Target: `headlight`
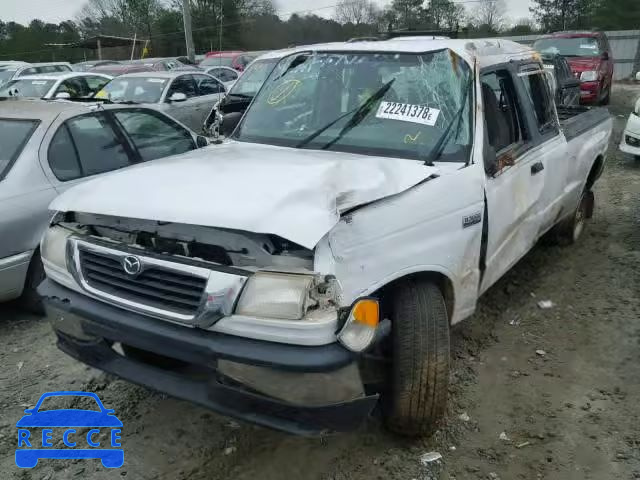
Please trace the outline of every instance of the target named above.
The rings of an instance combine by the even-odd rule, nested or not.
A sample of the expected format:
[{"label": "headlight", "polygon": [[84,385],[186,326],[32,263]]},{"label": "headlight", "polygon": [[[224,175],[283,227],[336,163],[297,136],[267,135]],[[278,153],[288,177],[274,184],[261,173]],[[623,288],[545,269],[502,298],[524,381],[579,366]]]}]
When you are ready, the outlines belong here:
[{"label": "headlight", "polygon": [[270,272],[258,272],[249,278],[236,308],[236,313],[241,315],[291,320],[299,320],[304,317],[314,277],[307,275]]},{"label": "headlight", "polygon": [[51,226],[45,233],[42,239],[40,251],[42,258],[61,268],[66,270],[66,246],[67,240],[71,233],[70,231],[58,226]]},{"label": "headlight", "polygon": [[581,73],[580,77],[581,81],[586,82],[597,81],[598,79],[598,72],[596,71],[585,71]]},{"label": "headlight", "polygon": [[344,347],[353,352],[361,352],[367,349],[371,344],[375,338],[376,332],[379,322],[379,305],[377,300],[365,298],[357,301],[352,307],[350,314],[345,324],[337,336],[338,340]]}]

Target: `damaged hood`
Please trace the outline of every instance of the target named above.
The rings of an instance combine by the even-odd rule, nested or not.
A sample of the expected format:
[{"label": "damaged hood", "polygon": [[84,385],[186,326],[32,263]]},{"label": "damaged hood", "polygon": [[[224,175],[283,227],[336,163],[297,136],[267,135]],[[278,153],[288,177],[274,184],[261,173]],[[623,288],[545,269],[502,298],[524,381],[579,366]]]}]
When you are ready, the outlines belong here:
[{"label": "damaged hood", "polygon": [[149,162],[105,175],[73,187],[52,202],[50,209],[57,211],[73,211],[159,221],[234,229],[276,235],[312,249],[325,234],[335,226],[342,211],[405,191],[435,174],[438,170],[417,161],[322,151],[302,150],[249,143],[229,142],[218,146],[211,146],[182,155]]}]

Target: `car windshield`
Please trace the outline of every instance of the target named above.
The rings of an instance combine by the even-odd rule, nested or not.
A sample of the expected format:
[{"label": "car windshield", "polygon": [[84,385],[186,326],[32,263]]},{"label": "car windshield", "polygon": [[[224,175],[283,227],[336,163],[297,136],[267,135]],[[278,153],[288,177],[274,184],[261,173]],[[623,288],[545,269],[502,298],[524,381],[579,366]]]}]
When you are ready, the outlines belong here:
[{"label": "car windshield", "polygon": [[253,62],[249,66],[239,78],[230,90],[230,95],[235,95],[253,97],[260,88],[277,63],[279,59],[275,58],[271,59],[259,60]]},{"label": "car windshield", "polygon": [[229,57],[215,56],[213,57],[206,57],[199,65],[200,67],[217,66],[223,66],[232,67],[234,57]]},{"label": "car windshield", "polygon": [[11,79],[14,75],[17,70],[18,69],[12,68],[0,68],[0,84],[1,84]]},{"label": "car windshield", "polygon": [[156,103],[160,101],[163,92],[168,80],[167,78],[141,77],[120,77],[112,80],[99,92],[96,94],[96,98],[106,98],[112,101],[117,102]]},{"label": "car windshield", "polygon": [[13,163],[17,158],[28,141],[36,127],[38,123],[36,120],[28,120],[4,119],[0,118],[0,144],[2,147],[0,150],[0,180],[5,177]]},{"label": "car windshield", "polygon": [[51,89],[56,80],[21,79],[11,81],[4,85],[0,89],[0,97],[10,97],[14,96],[21,97],[35,97],[39,98],[42,97]]},{"label": "car windshield", "polygon": [[468,64],[449,49],[422,54],[396,53],[344,53],[332,52],[295,54],[282,59],[271,73],[234,135],[237,140],[303,148],[334,150],[364,154],[414,159],[466,162],[470,152],[471,140],[471,125],[472,75]]},{"label": "car windshield", "polygon": [[543,54],[553,54],[571,57],[590,57],[597,56],[601,53],[599,49],[597,38],[593,37],[570,37],[568,38],[559,37],[555,38],[549,38],[537,40],[534,44],[534,49]]}]

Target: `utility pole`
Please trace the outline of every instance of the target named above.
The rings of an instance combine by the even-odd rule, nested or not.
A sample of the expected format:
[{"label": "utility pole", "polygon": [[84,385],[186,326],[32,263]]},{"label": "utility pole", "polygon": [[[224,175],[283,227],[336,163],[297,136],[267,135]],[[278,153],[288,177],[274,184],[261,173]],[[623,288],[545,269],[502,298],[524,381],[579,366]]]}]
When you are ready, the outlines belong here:
[{"label": "utility pole", "polygon": [[185,36],[187,55],[191,62],[195,62],[195,55],[193,39],[191,21],[190,0],[182,0],[183,4],[183,16]]}]

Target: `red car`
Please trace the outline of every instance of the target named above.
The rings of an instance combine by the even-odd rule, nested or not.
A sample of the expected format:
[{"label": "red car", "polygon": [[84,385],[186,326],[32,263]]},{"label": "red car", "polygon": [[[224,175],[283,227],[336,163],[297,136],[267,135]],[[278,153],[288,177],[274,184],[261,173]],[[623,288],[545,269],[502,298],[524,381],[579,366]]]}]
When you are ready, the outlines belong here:
[{"label": "red car", "polygon": [[217,52],[208,52],[203,60],[199,63],[199,67],[203,67],[224,66],[229,67],[241,72],[245,69],[248,64],[259,55],[253,52],[239,51],[221,51]]},{"label": "red car", "polygon": [[534,43],[534,49],[543,54],[554,54],[566,57],[574,75],[581,80],[581,104],[609,104],[613,80],[614,64],[611,47],[606,35],[601,32],[560,32],[542,37]]}]

